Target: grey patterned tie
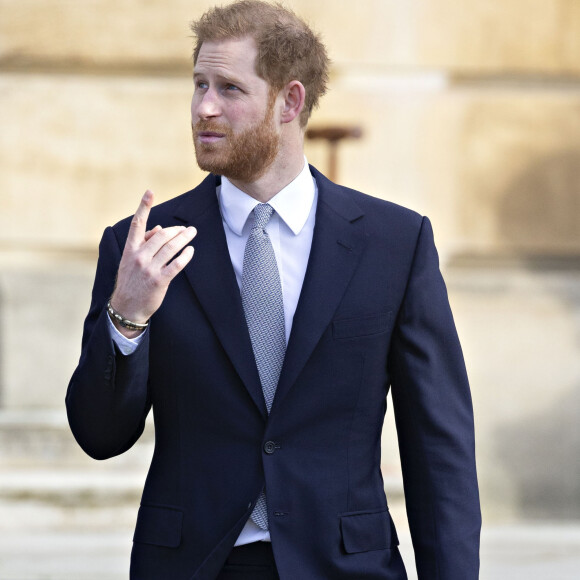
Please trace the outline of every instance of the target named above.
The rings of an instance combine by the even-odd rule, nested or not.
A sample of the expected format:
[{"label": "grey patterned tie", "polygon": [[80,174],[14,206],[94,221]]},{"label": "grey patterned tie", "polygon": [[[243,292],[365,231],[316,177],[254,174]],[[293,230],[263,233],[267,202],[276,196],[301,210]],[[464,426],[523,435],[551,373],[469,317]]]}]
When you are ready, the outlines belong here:
[{"label": "grey patterned tie", "polygon": [[[284,358],[286,345],[283,300],[281,282],[273,247],[265,228],[274,211],[270,204],[258,204],[254,209],[254,224],[246,244],[244,257],[241,294],[243,307],[261,383],[268,413],[271,409]],[[268,529],[268,519],[265,493],[262,492],[251,516],[253,521],[264,530]]]}]

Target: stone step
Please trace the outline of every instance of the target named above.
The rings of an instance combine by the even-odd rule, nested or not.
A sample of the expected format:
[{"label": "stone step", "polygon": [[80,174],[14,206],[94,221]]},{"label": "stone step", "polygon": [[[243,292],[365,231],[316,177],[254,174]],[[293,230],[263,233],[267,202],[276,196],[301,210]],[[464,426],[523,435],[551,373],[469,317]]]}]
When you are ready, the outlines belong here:
[{"label": "stone step", "polygon": [[135,469],[131,471],[59,470],[38,470],[13,470],[0,473],[0,530],[15,529],[38,530],[49,529],[68,529],[72,527],[78,527],[90,529],[131,529],[134,525],[145,476],[145,469]]},{"label": "stone step", "polygon": [[154,435],[152,425],[148,424],[142,437],[130,451],[106,461],[95,461],[82,451],[71,434],[64,411],[42,410],[10,411],[2,410],[0,414],[0,530],[17,529],[67,529],[74,527],[93,529],[133,529],[141,493],[153,450]]},{"label": "stone step", "polygon": [[42,470],[82,470],[102,472],[113,472],[121,470],[146,469],[150,462],[153,450],[154,436],[152,421],[148,419],[145,431],[133,448],[122,455],[103,462],[95,461],[86,455],[76,442],[69,428],[64,410],[4,410],[0,411],[0,471],[37,469]]},{"label": "stone step", "polygon": [[87,507],[106,505],[114,506],[138,502],[145,479],[145,470],[121,471],[116,472],[106,471],[101,472],[61,470],[52,471],[40,470],[14,470],[0,474],[0,500],[13,502],[33,500],[58,506],[75,508],[80,506]]}]

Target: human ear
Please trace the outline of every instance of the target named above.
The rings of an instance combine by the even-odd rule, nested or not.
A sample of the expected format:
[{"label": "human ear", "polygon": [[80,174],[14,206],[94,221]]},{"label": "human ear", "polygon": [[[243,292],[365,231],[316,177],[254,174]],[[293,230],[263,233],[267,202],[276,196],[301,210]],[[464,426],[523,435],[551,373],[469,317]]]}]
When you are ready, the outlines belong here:
[{"label": "human ear", "polygon": [[292,80],[281,91],[284,101],[281,116],[281,123],[289,123],[299,116],[304,106],[305,100],[305,89],[301,82],[296,80]]}]

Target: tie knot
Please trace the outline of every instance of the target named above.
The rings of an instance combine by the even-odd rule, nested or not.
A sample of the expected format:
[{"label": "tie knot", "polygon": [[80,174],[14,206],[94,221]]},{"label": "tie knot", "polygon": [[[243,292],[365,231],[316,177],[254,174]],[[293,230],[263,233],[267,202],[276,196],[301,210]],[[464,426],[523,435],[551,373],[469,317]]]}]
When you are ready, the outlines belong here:
[{"label": "tie knot", "polygon": [[259,204],[255,206],[254,211],[255,227],[259,228],[263,230],[266,226],[270,219],[273,213],[274,209],[268,204]]}]

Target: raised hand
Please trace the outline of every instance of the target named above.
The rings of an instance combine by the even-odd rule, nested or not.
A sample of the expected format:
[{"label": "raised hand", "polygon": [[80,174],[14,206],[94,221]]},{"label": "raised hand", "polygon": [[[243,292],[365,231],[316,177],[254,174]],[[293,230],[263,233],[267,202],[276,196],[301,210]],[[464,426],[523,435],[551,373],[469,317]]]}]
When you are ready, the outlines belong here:
[{"label": "raised hand", "polygon": [[[152,192],[147,190],[143,196],[130,225],[130,229],[119,267],[115,289],[111,298],[111,306],[131,322],[145,323],[161,305],[170,282],[187,264],[193,256],[194,250],[192,246],[186,245],[193,239],[197,232],[194,227],[175,226],[164,228],[157,226],[146,232],[146,224],[154,197]],[[130,339],[141,332],[125,329],[114,321],[117,329]]]}]

